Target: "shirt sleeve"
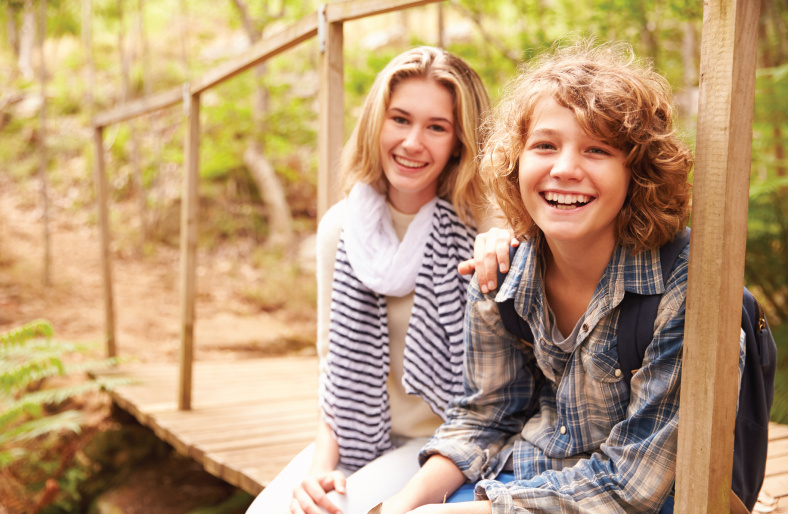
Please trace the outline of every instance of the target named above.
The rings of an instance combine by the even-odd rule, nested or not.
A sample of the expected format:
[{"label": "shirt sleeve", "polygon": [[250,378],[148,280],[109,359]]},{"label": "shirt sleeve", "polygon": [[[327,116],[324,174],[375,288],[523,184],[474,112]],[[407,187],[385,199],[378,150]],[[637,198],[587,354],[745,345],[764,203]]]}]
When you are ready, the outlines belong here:
[{"label": "shirt sleeve", "polygon": [[680,381],[685,314],[687,266],[685,250],[684,260],[680,258],[668,282],[655,323],[654,339],[647,349],[642,368],[632,377],[631,396],[625,419],[616,425],[598,451],[563,469],[546,471],[530,479],[503,484],[493,480],[481,481],[476,487],[476,497],[491,500],[494,514],[508,512],[553,511],[570,513],[593,512],[657,512],[669,494],[675,482]]},{"label": "shirt sleeve", "polygon": [[464,384],[465,396],[452,402],[447,411],[448,421],[441,426],[421,452],[420,458],[423,463],[432,454],[441,454],[451,459],[472,482],[494,471],[498,454],[509,438],[521,431],[536,402],[536,392],[539,373],[531,349],[504,329],[494,297],[495,291],[484,296],[480,291],[475,276],[471,282],[466,310],[464,333],[465,343],[464,367],[465,371]]}]

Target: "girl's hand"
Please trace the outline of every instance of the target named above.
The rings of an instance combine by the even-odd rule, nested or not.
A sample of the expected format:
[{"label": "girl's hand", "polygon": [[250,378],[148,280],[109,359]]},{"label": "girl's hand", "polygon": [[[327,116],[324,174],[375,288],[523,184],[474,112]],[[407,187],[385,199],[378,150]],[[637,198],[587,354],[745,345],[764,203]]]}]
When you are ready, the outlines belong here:
[{"label": "girl's hand", "polygon": [[293,491],[293,498],[291,502],[290,509],[290,514],[324,514],[321,507],[331,514],[341,514],[340,509],[329,500],[326,493],[334,490],[339,493],[344,494],[346,491],[346,478],[341,471],[335,470],[327,473],[311,475],[306,477]]},{"label": "girl's hand", "polygon": [[481,291],[485,294],[497,288],[497,269],[506,272],[509,268],[509,246],[515,247],[519,245],[519,241],[515,238],[512,230],[494,227],[486,232],[477,235],[474,246],[474,258],[463,262],[458,265],[458,272],[464,275],[476,272]]}]

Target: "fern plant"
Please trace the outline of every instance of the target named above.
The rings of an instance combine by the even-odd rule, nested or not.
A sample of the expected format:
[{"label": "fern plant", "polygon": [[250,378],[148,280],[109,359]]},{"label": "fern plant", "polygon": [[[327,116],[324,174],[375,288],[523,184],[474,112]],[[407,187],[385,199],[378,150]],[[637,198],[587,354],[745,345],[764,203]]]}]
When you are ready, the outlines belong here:
[{"label": "fern plant", "polygon": [[106,390],[128,382],[122,379],[87,380],[77,384],[46,388],[41,386],[48,377],[64,376],[94,368],[109,366],[117,363],[117,359],[82,362],[76,365],[66,365],[63,359],[67,354],[86,353],[91,350],[88,345],[77,343],[67,343],[53,340],[53,328],[47,320],[37,320],[20,327],[0,334],[0,470],[29,455],[27,445],[42,435],[65,430],[79,432],[83,419],[81,412],[68,409],[46,416],[45,407],[60,405],[68,399],[90,391]]}]

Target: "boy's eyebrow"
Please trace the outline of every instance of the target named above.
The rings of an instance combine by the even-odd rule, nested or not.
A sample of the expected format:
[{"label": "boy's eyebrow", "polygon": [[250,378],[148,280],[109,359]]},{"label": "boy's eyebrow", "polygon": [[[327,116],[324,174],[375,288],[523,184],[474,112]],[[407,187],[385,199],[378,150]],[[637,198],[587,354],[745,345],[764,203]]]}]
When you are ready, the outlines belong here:
[{"label": "boy's eyebrow", "polygon": [[[398,107],[391,107],[387,110],[390,112],[395,111],[402,114],[406,116],[411,116],[410,112]],[[452,121],[443,117],[432,117],[428,119],[431,121],[441,121],[451,125]]]},{"label": "boy's eyebrow", "polygon": [[539,135],[552,136],[556,135],[560,132],[558,130],[550,128],[539,128],[529,133],[528,137],[535,135]]}]

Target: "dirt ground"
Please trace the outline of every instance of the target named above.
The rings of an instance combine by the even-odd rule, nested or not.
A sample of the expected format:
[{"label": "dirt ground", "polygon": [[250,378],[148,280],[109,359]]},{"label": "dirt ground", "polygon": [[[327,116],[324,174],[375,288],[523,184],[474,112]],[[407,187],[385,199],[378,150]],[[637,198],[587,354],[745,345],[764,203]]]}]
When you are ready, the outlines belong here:
[{"label": "dirt ground", "polygon": [[[51,264],[49,287],[43,284],[44,232],[37,191],[21,189],[0,175],[0,332],[38,318],[51,320],[57,340],[100,342],[104,331],[103,287],[100,272],[100,240],[94,212],[88,209],[75,211],[53,207],[50,212]],[[303,309],[296,314],[280,310],[267,313],[242,293],[256,274],[265,272],[240,263],[246,256],[232,247],[216,247],[210,252],[198,251],[198,291],[196,307],[195,356],[197,360],[235,359],[296,352],[314,353],[314,310]],[[158,244],[145,258],[113,242],[112,271],[118,354],[144,361],[177,361],[179,353],[179,249]],[[192,499],[199,491],[212,495],[205,505],[213,505],[217,494],[215,480],[175,454],[166,462],[143,465],[129,477],[125,497],[120,500],[124,512],[185,512],[184,508],[171,507],[179,494]],[[313,264],[313,259],[308,250],[298,256],[307,271]],[[105,350],[99,344],[96,355],[102,356]]]}]

